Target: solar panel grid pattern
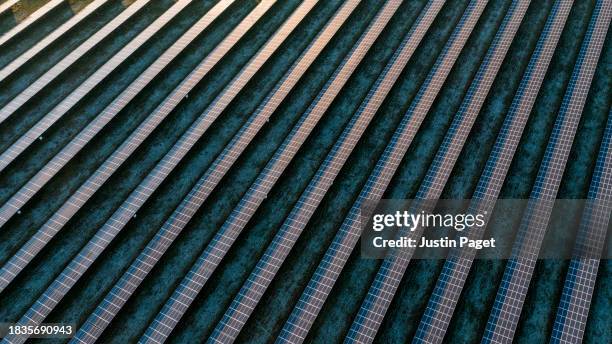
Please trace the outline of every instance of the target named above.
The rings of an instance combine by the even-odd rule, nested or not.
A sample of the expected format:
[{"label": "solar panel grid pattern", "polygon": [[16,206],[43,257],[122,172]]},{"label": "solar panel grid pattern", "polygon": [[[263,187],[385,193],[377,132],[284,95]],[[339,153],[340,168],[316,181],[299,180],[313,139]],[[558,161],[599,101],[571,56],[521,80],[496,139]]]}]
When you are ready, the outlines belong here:
[{"label": "solar panel grid pattern", "polygon": [[[115,151],[36,233],[5,265],[0,272],[0,290],[4,289],[12,280],[61,229],[104,183],[132,154],[170,113],[178,103],[171,101],[177,97],[182,98],[190,88],[189,80],[203,78],[241,38],[242,34],[230,35],[200,62],[199,66],[183,80],[183,86],[179,85],[139,126]],[[13,204],[23,204],[64,166],[109,122],[164,68],[179,54],[230,5],[231,1],[225,1],[212,8],[209,12],[151,65],[110,104],[82,131],[51,160],[17,193],[1,208],[0,212],[17,207]],[[247,22],[238,29],[244,29],[251,26],[253,22]]]},{"label": "solar panel grid pattern", "polygon": [[305,190],[268,248],[243,286],[209,339],[209,342],[229,342],[233,341],[255,307],[267,287],[317,207],[373,117],[436,16],[445,1],[434,1],[427,5],[390,60],[387,64],[355,114],[347,125],[329,154]]},{"label": "solar panel grid pattern", "polygon": [[[347,1],[345,5],[329,23],[328,29],[318,36],[310,47],[287,73],[276,86],[271,95],[266,98],[259,109],[238,134],[237,140],[233,140],[203,177],[190,192],[122,277],[107,296],[75,337],[75,341],[97,339],[100,333],[125,302],[132,294],[179,234],[225,173],[246,147],[249,141],[239,142],[253,137],[257,131],[252,132],[254,120],[258,122],[259,128],[263,124],[286,95],[318,54],[324,47],[357,5],[359,1]],[[240,135],[250,130],[249,135]],[[232,145],[237,141],[241,145]]]},{"label": "solar panel grid pattern", "polygon": [[[61,274],[21,319],[20,323],[34,324],[40,323],[44,318],[85,272],[142,205],[160,183],[171,171],[203,132],[202,126],[211,125],[204,113],[201,119],[186,132],[173,148],[136,189],[132,192],[128,198],[72,261]],[[229,103],[228,96],[234,97],[242,86],[236,87],[241,82],[243,86],[282,42],[289,32],[282,31],[276,35],[260,50],[261,54],[256,55],[240,74],[241,78],[235,78],[236,83],[231,83],[223,92],[213,104],[224,107]],[[198,81],[205,75],[200,68],[196,68],[159,107],[157,111],[169,113]],[[241,23],[223,42],[237,40],[267,12],[275,1],[262,1]],[[24,336],[19,336],[14,341],[25,340]],[[291,23],[294,28],[300,21]],[[206,66],[206,58],[200,66]]]},{"label": "solar panel grid pattern", "polygon": [[[597,275],[599,260],[594,258],[578,258],[572,260],[570,263],[556,317],[551,336],[551,343],[573,343],[579,341],[583,338],[589,311],[592,296],[595,285]],[[584,218],[588,216],[597,218],[586,220],[595,222],[595,224],[589,223],[592,226],[603,225],[608,226],[611,208],[606,206],[603,210],[597,213],[592,209],[586,209]],[[601,253],[601,249],[597,251]],[[597,236],[594,232],[594,237]]]},{"label": "solar panel grid pattern", "polygon": [[[110,35],[130,18],[137,14],[139,10],[149,3],[150,0],[138,0],[128,7],[112,20],[76,48],[50,69],[33,82],[18,95],[0,109],[0,124],[8,118],[16,113],[22,106],[36,95],[83,56],[94,49],[98,43]],[[19,140],[0,155],[0,170],[4,169],[8,163],[14,159],[24,149],[23,145],[32,143],[26,140],[37,139],[39,135],[35,136],[31,136],[23,137],[24,143],[18,144]],[[69,104],[65,104],[60,108],[73,106]],[[32,130],[31,135],[35,135]]]},{"label": "solar panel grid pattern", "polygon": [[0,46],[1,46],[28,28],[40,19],[44,17],[57,8],[65,2],[65,0],[51,0],[45,4],[14,27],[11,30],[0,36]]},{"label": "solar panel grid pattern", "polygon": [[608,115],[608,120],[589,190],[588,199],[594,201],[586,203],[576,244],[577,258],[571,260],[566,277],[551,337],[551,343],[571,343],[582,340],[586,324],[598,270],[599,262],[594,256],[600,255],[604,247],[606,236],[605,230],[608,226],[612,209],[611,201],[612,197],[612,168],[611,164],[612,116]]},{"label": "solar panel grid pattern", "polygon": [[575,259],[571,261],[558,310],[550,341],[552,343],[574,343],[582,341],[587,320],[590,302],[595,284],[599,262],[597,259]]},{"label": "solar panel grid pattern", "polygon": [[[9,147],[0,157],[0,172],[4,169],[20,155],[46,131],[71,109],[121,64],[129,58],[133,53],[158,32],[179,13],[186,6],[192,1],[188,0],[180,0],[138,35],[98,69],[50,111],[22,136]],[[21,205],[19,204],[11,204],[5,211],[14,211]],[[0,220],[11,216],[2,214]],[[27,188],[25,189],[31,193],[32,191]]]},{"label": "solar panel grid pattern", "polygon": [[361,206],[365,200],[377,200],[381,198],[413,138],[420,124],[427,113],[464,45],[470,32],[474,27],[488,1],[475,0],[470,3],[419,91],[390,141],[347,216],[333,241],[282,330],[277,342],[298,343],[303,341],[310,328],[350,255],[359,237],[361,230],[359,219]]},{"label": "solar panel grid pattern", "polygon": [[[218,232],[159,314],[144,335],[140,342],[155,342],[161,338],[166,338],[208,279],[242,229],[295,154],[352,73],[382,30],[391,16],[389,8],[395,8],[395,1],[391,1],[381,12],[386,14],[377,16],[373,22],[347,55],[303,115],[269,163],[264,169],[265,174],[261,175],[243,198],[228,220]],[[264,179],[276,178],[265,183]]]},{"label": "solar panel grid pattern", "polygon": [[87,18],[98,9],[109,2],[109,0],[95,0],[87,6],[77,13],[73,15],[70,19],[61,25],[30,48],[5,66],[0,69],[0,82],[4,80],[9,76],[31,60],[35,56],[55,42],[63,35],[67,33],[77,25]]},{"label": "solar panel grid pattern", "polygon": [[[477,116],[515,34],[529,5],[529,1],[513,1],[479,69],[476,74],[458,111],[422,183],[416,196],[417,201],[414,209],[431,209],[435,204],[431,201],[439,197],[470,130]],[[380,325],[397,289],[414,250],[410,249],[405,249],[384,260],[374,281],[355,319],[345,342],[372,342]],[[421,236],[422,228],[419,228],[410,233],[401,230],[399,235],[404,235],[414,238]]]},{"label": "solar panel grid pattern", "polygon": [[490,315],[483,339],[483,343],[503,343],[512,341],[535,264],[541,243],[543,239],[556,195],[588,92],[612,13],[612,3],[598,0],[578,57],[577,62],[565,95],[535,183],[530,196],[531,200],[527,205],[513,249],[513,259],[509,260]]},{"label": "solar panel grid pattern", "polygon": [[[231,256],[248,248],[236,241],[269,194],[284,186],[279,182],[300,150],[306,154],[317,144],[307,140],[346,84],[354,76],[353,84],[368,92],[364,99],[353,99],[355,107],[360,104],[338,137],[334,134],[324,157],[293,192],[300,197],[287,214],[267,214],[269,204],[265,203],[262,222],[278,220],[283,225],[269,229],[274,237],[259,244],[266,249],[254,268],[236,272],[236,284],[226,290],[241,286],[237,294],[224,292],[231,304],[203,312],[224,314],[215,327],[216,317],[200,331],[212,331],[208,343],[234,343],[242,330],[247,335],[268,333],[268,338],[252,338],[253,341],[276,341],[276,343],[300,343],[313,333],[316,338],[330,329],[313,327],[326,303],[337,304],[338,300],[328,301],[336,283],[343,288],[355,267],[348,263],[361,233],[360,210],[365,201],[381,200],[418,134],[433,131],[429,124],[441,121],[427,117],[443,90],[477,22],[492,29],[499,25],[481,17],[489,0],[470,0],[446,42],[423,42],[433,23],[443,20],[440,9],[456,4],[442,0],[428,0],[399,45],[378,41],[383,30],[391,30],[389,23],[397,15],[403,0],[386,0],[381,7],[375,1],[344,0],[315,28],[319,32],[286,67],[271,66],[271,60],[313,14],[318,0],[301,0],[280,18],[275,12],[276,0],[261,0],[237,26],[230,27],[220,19],[231,14],[239,0],[215,0],[164,52],[144,52],[154,60],[79,131],[66,139],[69,143],[43,153],[48,155],[42,168],[31,172],[26,171],[10,182],[16,192],[0,207],[0,228],[13,219],[18,227],[27,219],[14,216],[24,211],[33,217],[42,197],[49,197],[49,187],[68,172],[65,167],[84,163],[77,160],[77,154],[87,151],[105,128],[116,126],[116,117],[162,73],[179,74],[172,65],[203,35],[218,35],[213,27],[232,29],[169,94],[154,94],[156,108],[123,140],[116,139],[101,162],[85,162],[95,171],[72,194],[58,200],[60,205],[34,235],[14,244],[2,244],[13,252],[0,269],[0,294],[19,296],[21,288],[35,287],[36,276],[27,276],[24,270],[48,268],[55,272],[36,294],[23,290],[22,305],[1,313],[17,319],[17,325],[38,325],[72,312],[74,300],[64,297],[74,289],[76,300],[88,300],[85,311],[77,316],[77,330],[70,343],[97,343],[109,326],[114,333],[108,333],[110,340],[141,335],[139,343],[161,343],[174,339],[171,335],[184,316],[203,316],[197,297],[216,298],[223,287],[215,278],[213,296],[202,295],[205,284],[216,275],[225,281],[227,272],[241,265],[228,262],[228,270],[216,269]],[[540,11],[551,8],[533,51],[517,54],[529,60],[499,130],[492,127],[488,129],[495,139],[492,149],[476,153],[487,156],[485,168],[473,171],[480,174],[468,212],[485,214],[488,221],[526,130],[535,124],[528,121],[550,65],[560,68],[560,62],[552,59],[564,31],[576,31],[573,0],[554,0],[553,5],[531,6],[529,0],[512,0],[489,47],[480,43],[480,49],[488,49],[471,81],[466,80],[463,98],[450,126],[437,129],[443,140],[439,147],[432,147],[432,162],[420,184],[411,212],[432,210],[454,171],[455,165],[520,27],[532,24],[527,8]],[[525,307],[523,304],[595,74],[598,86],[592,89],[599,96],[608,90],[601,86],[602,51],[612,15],[612,0],[593,0],[580,20],[584,25],[576,39],[582,40],[575,64],[562,68],[570,83],[557,88],[560,107],[513,248],[488,318],[477,320],[486,326],[482,343],[510,343]],[[272,283],[302,283],[298,279],[279,282],[281,267],[293,260],[294,246],[338,178],[342,184],[350,177],[338,175],[357,149],[373,151],[362,138],[403,72],[409,73],[423,63],[412,57],[418,46],[438,56],[388,141],[378,143],[374,151],[383,152],[359,172],[360,185],[351,185],[352,198],[333,203],[348,208],[347,216],[334,219],[338,221],[337,233],[326,228],[314,237],[330,235],[331,244],[312,266],[307,286],[295,285],[274,295],[288,298],[263,329],[257,319],[249,320]],[[590,105],[588,121],[606,121],[574,249],[576,256],[570,261],[563,283],[556,284],[561,295],[558,307],[549,310],[551,343],[579,343],[603,319],[593,319],[589,313],[612,212],[612,113],[597,113],[606,103]],[[194,115],[127,196],[111,196],[120,206],[98,223],[105,223],[70,252],[67,265],[56,257],[49,259],[49,250],[61,250],[76,229],[66,225],[87,216],[82,210],[95,194],[104,194],[112,186],[106,184],[157,129],[180,116],[175,110],[205,77],[217,71],[224,73],[226,56],[270,17],[284,20],[259,41],[266,41],[201,112]],[[187,15],[193,0],[177,0],[63,98],[55,102],[27,132],[6,145],[8,148],[0,153],[0,178],[34,153],[28,148],[43,136],[58,134],[51,130],[69,120],[67,115],[125,62],[163,30],[173,30],[169,24],[179,15]],[[174,197],[177,205],[159,228],[151,228],[145,237],[126,231],[127,239],[141,241],[143,250],[120,254],[112,243],[149,200],[156,200],[170,173],[186,169],[181,162],[205,134],[218,135],[219,130],[232,139],[203,167],[203,172],[187,194],[186,189]],[[66,49],[59,61],[0,107],[0,123],[3,131],[13,125],[8,120],[74,71],[102,42],[113,38],[154,3],[150,0],[116,4],[121,12],[72,50]],[[182,279],[168,280],[167,266],[159,277],[150,272],[159,265],[177,266],[167,252],[173,245],[199,247],[181,234],[217,188],[232,192],[235,187],[222,184],[227,173],[258,173],[254,180],[220,228],[212,228],[214,236],[189,269],[190,261],[176,271],[189,271]],[[424,310],[419,310],[420,322],[412,342],[443,343],[477,251],[451,249],[438,274],[428,279],[435,285]],[[378,268],[370,271],[375,279],[369,285],[360,280],[357,287],[368,293],[357,312],[340,309],[353,321],[344,342],[370,343],[376,340],[378,330],[396,294],[415,249],[404,249],[397,255],[386,258]],[[284,112],[292,107],[281,105],[293,95],[302,97],[296,87],[303,81],[310,84],[317,73],[311,66],[324,62],[325,51],[335,49],[331,43],[348,20],[357,20],[355,9],[379,8],[344,58],[295,123],[272,117],[281,108]],[[110,3],[108,0],[93,0],[0,68],[0,82],[29,70],[33,62],[70,35],[83,35],[76,28],[94,23],[97,12]],[[270,120],[293,126],[262,170],[236,164]],[[252,90],[252,81],[270,66],[279,78],[248,118],[232,124],[232,132],[212,126],[231,103],[241,108]],[[0,46],[28,34],[33,25],[45,25],[66,0],[50,0],[0,36]],[[381,48],[392,54],[379,76],[356,71],[368,53]],[[106,263],[105,252],[119,258],[116,277],[90,268],[94,263]],[[116,319],[137,316],[140,323],[130,334],[117,334]],[[126,305],[130,298],[156,300],[143,312]],[[19,0],[6,1],[0,5],[0,15],[11,20],[8,15],[12,6],[20,6]],[[30,335],[8,334],[1,343],[24,343]],[[90,291],[79,291],[74,285],[88,273],[87,287]],[[162,286],[176,289],[152,298],[148,294]],[[467,233],[471,240],[484,236],[485,226]],[[423,229],[399,233],[413,239],[419,239]],[[97,292],[91,285],[111,277]],[[512,45],[515,53],[525,48]],[[65,226],[67,233],[57,236]],[[196,324],[181,322],[190,328]]]},{"label": "solar panel grid pattern", "polygon": [[582,339],[587,319],[598,270],[599,260],[591,257],[594,255],[600,255],[604,246],[606,235],[606,229],[609,223],[612,210],[610,202],[612,198],[612,168],[611,164],[612,116],[608,115],[608,121],[598,156],[596,165],[591,182],[588,198],[595,201],[586,203],[581,226],[581,230],[578,234],[576,250],[579,254],[585,254],[577,257],[589,257],[572,260],[567,274],[551,338],[551,343],[568,343]]},{"label": "solar panel grid pattern", "polygon": [[[493,210],[494,201],[498,196],[515,151],[545,75],[573,2],[574,1],[557,1],[552,9],[517,91],[478,184],[468,213],[479,214],[486,214],[488,219]],[[442,341],[476,253],[476,250],[451,250],[449,257],[444,266],[415,336],[414,342],[438,342]],[[468,232],[468,236],[473,239],[479,239],[484,233],[485,227],[474,229]]]},{"label": "solar panel grid pattern", "polygon": [[[5,223],[28,201],[83,147],[140,91],[169,61],[160,60],[152,65],[117,98],[95,119],[53,159],[44,167],[8,201],[0,209],[0,227]],[[45,116],[33,127],[19,139],[0,157],[5,156],[4,164],[0,164],[0,171],[5,168],[42,134],[55,123],[92,90],[99,83],[141,46],[150,39],[189,4],[192,0],[183,0],[178,2],[150,25],[115,55]],[[171,53],[159,58],[164,59],[172,57]],[[208,26],[212,20],[205,20],[204,27]],[[219,15],[221,11],[215,11],[213,15]]]}]

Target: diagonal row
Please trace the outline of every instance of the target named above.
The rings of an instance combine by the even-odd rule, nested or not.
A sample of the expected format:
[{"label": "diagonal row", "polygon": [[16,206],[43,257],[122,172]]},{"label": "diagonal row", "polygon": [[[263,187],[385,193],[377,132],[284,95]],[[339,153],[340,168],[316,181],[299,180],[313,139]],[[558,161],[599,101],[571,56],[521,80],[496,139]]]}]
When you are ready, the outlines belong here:
[{"label": "diagonal row", "polygon": [[[550,205],[542,200],[554,200],[612,16],[611,0],[598,0],[547,147],[514,248],[516,258],[509,260],[483,336],[483,342],[511,343],[550,214]],[[233,343],[272,282],[333,183],[443,7],[445,0],[429,0],[319,167],[210,336],[209,343]],[[345,0],[295,60],[132,263],[126,269],[77,332],[72,342],[93,343],[98,339],[282,103],[360,5],[360,0]],[[387,0],[333,73],[150,324],[139,341],[143,343],[161,343],[166,341],[237,239],[397,11],[402,0]],[[278,336],[278,343],[303,343],[360,237],[359,211],[364,201],[381,199],[489,1],[471,0],[376,164]],[[19,325],[37,325],[43,322],[183,160],[209,128],[316,7],[318,0],[304,0],[213,100],[19,320]],[[276,0],[262,0],[170,93],[127,138],[0,269],[0,294],[9,286],[93,196],[228,53],[274,8]],[[492,211],[491,201],[497,198],[574,1],[570,0],[555,1],[477,185],[470,208]],[[440,196],[527,11],[530,0],[513,0],[422,182],[413,205],[415,211],[431,209]],[[213,6],[103,109],[100,113],[0,207],[0,228],[16,215],[144,89],[219,18],[230,10],[235,0],[220,0]],[[128,59],[189,7],[193,0],[178,0],[0,154],[0,172],[9,166]],[[471,266],[476,251],[450,251],[417,329],[414,342],[442,343]],[[346,342],[372,343],[412,258],[412,250],[384,259],[346,337]],[[582,337],[598,267],[598,259],[576,259],[571,262],[553,330],[552,342],[574,342]],[[0,109],[0,123],[6,121],[114,32],[147,7],[150,0],[137,0],[18,94]],[[0,70],[0,82],[12,75],[109,1],[95,0]],[[585,210],[578,249],[601,252],[611,208],[609,202]],[[609,118],[588,197],[610,201],[610,122]],[[46,16],[64,1],[51,1],[0,38],[0,46]],[[8,335],[2,343],[23,343],[27,335]],[[422,228],[402,235],[421,237]],[[476,239],[484,234],[480,231],[469,233]]]}]

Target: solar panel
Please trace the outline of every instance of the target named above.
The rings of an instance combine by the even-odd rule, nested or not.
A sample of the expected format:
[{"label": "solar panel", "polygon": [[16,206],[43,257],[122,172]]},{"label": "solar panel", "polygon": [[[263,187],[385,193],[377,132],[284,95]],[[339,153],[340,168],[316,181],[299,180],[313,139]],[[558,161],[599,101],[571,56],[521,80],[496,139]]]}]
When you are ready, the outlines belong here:
[{"label": "solar panel", "polygon": [[[279,230],[273,240],[219,323],[209,338],[209,342],[224,342],[233,341],[248,318],[281,265],[340,170],[378,109],[397,79],[431,24],[437,15],[444,2],[435,0],[428,3],[411,29],[406,35],[369,92],[357,111],[351,119],[334,146]],[[256,181],[256,186],[261,182]]]},{"label": "solar panel", "polygon": [[[3,205],[0,209],[0,227],[4,224],[43,187],[79,152],[137,95],[201,33],[227,9],[233,0],[223,0],[212,8],[195,24],[186,32],[169,48],[161,55],[121,93],[59,152]],[[190,1],[182,1],[170,9],[151,26],[152,31],[157,30],[159,24],[163,24],[179,13]],[[144,37],[152,33],[143,32]],[[0,272],[0,279],[4,273]]]},{"label": "solar panel", "polygon": [[455,28],[408,110],[368,179],[330,246],[283,328],[277,340],[280,343],[299,343],[303,341],[342,270],[359,238],[361,230],[359,223],[360,210],[364,200],[376,200],[381,198],[421,123],[426,115],[449,73],[486,5],[486,1],[473,0],[467,7],[460,21]]},{"label": "solar panel", "polygon": [[[261,5],[238,25],[235,29],[236,33],[229,35],[209,54],[200,63],[174,90],[139,126],[105,161],[54,214],[0,271],[0,290],[4,289],[10,282],[61,229],[103,184],[130,156],[157,126],[176,106],[179,102],[197,82],[206,75],[255,23],[257,18],[263,15],[262,8],[266,9],[271,5],[268,1]],[[194,27],[194,31],[188,31],[167,55],[162,55],[159,60],[162,64],[154,64],[149,72],[159,72],[158,68],[172,61],[166,59],[179,53],[179,48],[183,48],[196,36],[190,36],[208,25],[212,17],[208,17]],[[117,104],[124,107],[127,103],[125,98],[120,98],[119,103],[111,103],[110,108],[114,117]],[[129,87],[126,95],[132,97],[136,94],[129,93]],[[213,11],[212,16],[216,17],[219,13]],[[147,79],[151,78],[155,75],[147,74]],[[140,84],[135,84],[135,87],[145,87]],[[78,135],[77,137],[75,143],[80,144]],[[216,10],[221,10],[223,5]],[[64,159],[60,154],[60,159]]]},{"label": "solar panel", "polygon": [[[0,155],[0,172],[4,169],[19,156],[33,143],[43,135],[47,130],[67,113],[80,101],[87,95],[122,63],[128,59],[139,48],[155,35],[160,30],[186,6],[192,1],[189,0],[183,0],[177,2],[169,9],[112,57],[106,62],[44,116],[31,128],[11,145],[9,148]],[[14,101],[19,98],[25,93],[29,99],[32,95],[29,88],[7,105],[4,109],[11,108]],[[46,78],[49,74],[57,76],[55,73],[50,73],[55,67],[40,78]],[[109,23],[96,34],[98,34],[111,24]],[[58,65],[63,63],[67,57],[58,64]],[[37,80],[31,87],[37,84]],[[73,53],[79,50],[78,47]],[[132,4],[129,9],[136,4]],[[85,41],[84,45],[88,45]]]},{"label": "solar panel", "polygon": [[99,8],[108,3],[109,0],[95,0],[54,30],[33,46],[13,60],[8,64],[0,69],[0,83],[46,48],[57,41],[61,37],[84,20],[89,18]]},{"label": "solar panel", "polygon": [[[573,0],[561,0],[556,2],[548,18],[517,91],[486,165],[476,188],[468,213],[481,214],[492,214],[494,201],[498,197],[506,174],[541,85],[572,6]],[[450,253],[441,273],[420,323],[414,341],[417,342],[441,342],[444,338],[445,333],[476,253],[475,250],[461,249]],[[470,239],[480,239],[484,233],[485,227],[478,227],[468,232]]]},{"label": "solar panel", "polygon": [[40,19],[44,17],[65,2],[64,0],[51,0],[38,9],[24,20],[8,31],[0,36],[0,48],[7,42],[25,30]]},{"label": "solar panel", "polygon": [[[229,248],[246,222],[243,210],[254,205],[252,198],[262,196],[262,191],[251,188],[225,224],[221,228],[187,275],[142,337],[140,342],[154,342],[166,338],[177,323]],[[384,12],[376,18],[336,69],[334,73],[324,86],[308,109],[302,116],[285,141],[272,159],[279,167],[278,163],[288,163],[306,139],[309,134],[367,52],[389,20],[395,7],[395,2],[391,2],[385,8]],[[268,174],[273,173],[278,176],[282,170],[275,170],[269,165],[264,169]]]},{"label": "solar panel", "polygon": [[544,236],[557,192],[581,114],[602,47],[612,14],[612,1],[598,1],[581,48],[577,62],[565,95],[531,194],[513,248],[512,257],[507,264],[484,334],[483,343],[512,340],[537,258],[540,246]]},{"label": "solar panel", "polygon": [[20,0],[8,0],[0,4],[0,15],[3,15],[10,10],[12,6],[16,5]]},{"label": "solar panel", "polygon": [[[339,28],[348,17],[359,1],[348,1],[337,13],[324,29],[278,83],[257,110],[240,130],[188,195],[175,210],[170,217],[107,295],[76,335],[76,339],[96,339],[103,329],[121,309],[126,301],[133,293],[166,251],[226,172],[238,158],[252,139],[292,88]],[[169,329],[170,325],[165,325],[164,329]],[[154,337],[158,342],[162,338]]]},{"label": "solar panel", "polygon": [[[0,124],[11,116],[52,81],[56,79],[59,75],[75,63],[80,58],[90,51],[102,40],[107,37],[117,29],[120,25],[124,23],[146,5],[151,0],[138,0],[131,5],[70,53],[36,80],[28,85],[23,91],[0,109]],[[8,153],[12,150],[10,148],[0,156],[0,166],[6,165],[5,159],[11,159],[12,155]],[[13,145],[16,153],[23,150],[18,146]],[[37,137],[30,137],[30,139],[37,139]]]},{"label": "solar panel", "polygon": [[555,344],[560,343],[573,343],[582,342],[586,325],[600,261],[596,259],[603,251],[612,210],[612,112],[608,112],[608,119],[588,194],[588,200],[584,209],[575,249],[575,258],[571,260],[566,277],[553,328],[550,342]]},{"label": "solar panel", "polygon": [[[448,177],[482,105],[520,24],[529,4],[529,0],[519,0],[512,3],[479,69],[476,74],[458,111],[418,191],[416,199],[425,201],[417,203],[418,210],[430,210],[431,202],[426,201],[439,198]],[[399,254],[389,257],[384,260],[370,289],[347,335],[346,342],[371,342],[374,337],[406,269],[414,249],[402,249]],[[400,230],[400,235],[415,238],[420,237],[424,228],[420,227],[409,233]]]},{"label": "solar panel", "polygon": [[[0,154],[0,239],[0,337],[15,321],[29,330],[48,323],[72,323],[71,343],[128,342],[153,343],[190,341],[210,335],[208,342],[368,342],[405,341],[410,334],[414,343],[470,341],[483,334],[483,343],[521,341],[534,323],[550,325],[538,337],[550,336],[551,343],[574,343],[594,339],[607,340],[604,293],[594,286],[606,288],[604,251],[612,212],[612,123],[606,70],[612,0],[581,2],[562,0],[534,3],[528,0],[386,1],[337,0],[323,4],[315,0],[216,0],[195,4],[193,0],[158,1],[73,0],[83,9],[63,19],[52,16],[68,9],[66,0],[44,0],[45,4],[11,29],[13,18],[28,1],[0,0],[0,15],[7,19],[0,46],[27,44],[0,66],[0,83],[13,80],[16,96],[0,103],[0,124],[5,136]],[[468,239],[481,239],[499,196],[532,191],[503,278],[499,261],[471,267],[478,250],[450,249],[445,261],[412,262],[414,249],[403,249],[381,261],[364,260],[354,251],[362,231],[362,208],[370,202],[412,193],[421,184],[410,212],[430,211],[443,195],[472,192],[468,213],[486,213],[485,224],[468,232]],[[554,276],[539,276],[535,266],[557,196],[588,192],[567,271],[560,264]],[[73,77],[103,44],[114,48],[83,76]],[[10,119],[45,102],[45,110],[11,131]],[[20,74],[47,55],[53,56],[29,83],[20,81]],[[124,77],[116,75],[146,47],[146,58]],[[134,119],[124,112],[142,101],[155,108]],[[20,343],[39,335],[13,331],[2,343]],[[528,296],[553,290],[553,299],[524,303]],[[97,109],[87,118],[73,111],[83,104]],[[409,229],[398,234],[420,240],[423,228]],[[203,52],[197,44],[210,38],[219,43]],[[128,86],[117,89],[108,83],[117,76]],[[161,50],[150,50],[157,37],[165,38]],[[48,145],[34,146],[44,135],[52,138]],[[68,88],[53,100],[52,87]],[[36,26],[49,33],[42,37],[31,30]],[[248,117],[228,115],[246,109]],[[100,137],[109,130],[121,137]],[[129,29],[136,20],[146,28]],[[93,88],[104,97],[93,101]],[[74,40],[75,49],[60,46]],[[204,84],[212,76],[213,90]],[[130,38],[118,36],[127,29]]]},{"label": "solar panel", "polygon": [[[69,290],[79,277],[83,275],[95,260],[146,200],[185,155],[212,122],[238,93],[242,88],[268,59],[314,6],[317,1],[310,1],[303,3],[285,23],[277,31],[215,100],[211,105],[179,140],[166,156],[162,160],[130,195],[126,201],[120,206],[106,223],[74,259],[43,295],[37,304],[44,304],[44,310],[39,310],[32,308],[24,315],[21,321],[28,323],[45,320],[40,311],[48,313]],[[261,2],[242,23],[227,37],[237,39],[243,35],[271,8],[275,0]],[[194,86],[199,80],[189,79],[178,87],[178,92],[170,96],[171,101],[161,108],[168,112],[185,97],[190,88]]]}]

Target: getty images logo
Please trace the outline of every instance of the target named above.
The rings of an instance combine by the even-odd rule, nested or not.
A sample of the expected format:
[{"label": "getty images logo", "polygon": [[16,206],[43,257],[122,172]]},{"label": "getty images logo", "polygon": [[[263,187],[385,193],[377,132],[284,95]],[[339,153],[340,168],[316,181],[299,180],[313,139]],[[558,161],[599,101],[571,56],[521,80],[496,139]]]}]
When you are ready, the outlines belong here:
[{"label": "getty images logo", "polygon": [[484,227],[486,218],[486,212],[479,214],[438,214],[426,213],[422,211],[419,213],[412,213],[408,211],[397,211],[391,214],[374,214],[372,217],[372,227],[374,231],[379,232],[388,227],[403,228],[413,231],[419,227],[423,228],[432,227],[439,228],[443,227],[448,228],[452,228],[458,231],[462,231],[467,228],[478,227]]}]

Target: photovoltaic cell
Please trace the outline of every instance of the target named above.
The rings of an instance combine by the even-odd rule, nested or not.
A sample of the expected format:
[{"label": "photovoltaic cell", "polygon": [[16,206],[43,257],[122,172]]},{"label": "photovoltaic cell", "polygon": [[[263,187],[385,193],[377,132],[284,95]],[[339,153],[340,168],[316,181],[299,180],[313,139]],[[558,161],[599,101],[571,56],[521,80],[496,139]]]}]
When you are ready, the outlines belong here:
[{"label": "photovoltaic cell", "polygon": [[314,274],[292,312],[277,339],[277,343],[301,343],[306,336],[347,261],[360,236],[361,228],[359,222],[360,210],[364,201],[380,199],[422,122],[443,84],[486,5],[488,1],[473,0],[469,4],[457,26],[454,30],[398,127],[363,188]]},{"label": "photovoltaic cell", "polygon": [[69,31],[84,20],[90,18],[90,15],[98,9],[109,2],[109,0],[95,0],[88,5],[42,39],[33,46],[2,68],[0,70],[0,83],[39,53],[52,44]]},{"label": "photovoltaic cell", "polygon": [[[29,16],[7,32],[0,36],[0,49],[6,43],[37,22],[46,16],[65,2],[65,0],[51,0],[42,6]],[[0,13],[2,13],[2,9],[0,9]]]},{"label": "photovoltaic cell", "polygon": [[[553,7],[513,100],[474,194],[468,213],[479,214],[487,214],[487,221],[493,211],[493,201],[497,199],[509,167],[542,82],[567,18],[572,6],[573,0],[558,0]],[[448,259],[445,263],[418,328],[413,342],[441,343],[470,269],[473,260],[476,254],[475,250],[452,250]],[[481,238],[485,230],[484,226],[469,231],[468,235],[470,239],[476,240]]]},{"label": "photovoltaic cell", "polygon": [[[481,108],[525,13],[529,5],[529,0],[515,0],[511,5],[473,80],[461,105],[453,120],[417,193],[416,199],[423,202],[416,202],[414,211],[429,210],[434,205],[428,200],[434,200],[439,198],[452,169],[475,120]],[[388,257],[383,262],[354,321],[345,341],[346,343],[367,342],[372,342],[397,289],[414,251],[413,249],[401,249],[399,254]],[[423,228],[418,227],[409,233],[400,230],[399,235],[415,239],[421,236]]]},{"label": "photovoltaic cell", "polygon": [[[121,309],[126,301],[136,290],[140,284],[159,260],[218,183],[225,173],[237,159],[257,132],[296,83],[316,57],[322,50],[359,2],[355,0],[345,2],[345,4],[278,83],[232,141],[224,150],[188,195],[181,203],[115,285],[77,333],[74,341],[96,339],[104,328]],[[157,336],[150,339],[158,342],[163,339]],[[170,329],[170,325],[166,325],[165,329]]]},{"label": "photovoltaic cell", "polygon": [[[169,48],[118,96],[91,122],[57,154],[30,180],[0,208],[0,224],[4,224],[79,152],[146,86],[207,27],[226,10],[233,0],[225,0],[220,2],[210,10]],[[62,228],[83,205],[130,156],[157,126],[170,112],[176,104],[163,107],[174,97],[170,96],[135,130],[130,136],[97,170],[19,250],[0,270],[0,291],[4,290],[7,286]],[[224,41],[203,60],[200,70],[190,74],[185,80],[202,77],[214,66],[237,41],[239,37],[233,37]]]},{"label": "photovoltaic cell", "polygon": [[[36,80],[28,85],[23,91],[0,109],[0,123],[4,122],[8,118],[13,115],[27,102],[39,93],[45,87],[71,66],[79,59],[89,52],[101,41],[110,35],[120,26],[127,21],[142,8],[149,3],[150,0],[138,0],[131,5],[122,12],[79,46]],[[0,156],[0,171],[8,164],[8,160],[14,159],[13,154],[18,154],[23,150],[20,145],[13,145]],[[39,136],[33,136],[29,139],[37,139]],[[10,153],[12,148],[16,152]]]},{"label": "photovoltaic cell", "polygon": [[587,96],[590,85],[605,38],[612,14],[612,0],[603,0],[597,2],[575,66],[542,161],[530,198],[531,202],[528,203],[513,248],[513,258],[508,261],[484,334],[482,343],[503,343],[512,341],[529,284],[551,213],[552,208]]},{"label": "photovoltaic cell", "polygon": [[[350,154],[404,68],[441,8],[445,1],[432,0],[427,4],[395,52],[355,113],[326,158],[310,182],[249,277],[242,287],[208,340],[209,343],[224,343],[233,342],[257,304],[294,244]],[[259,184],[259,179],[254,183]]]}]

